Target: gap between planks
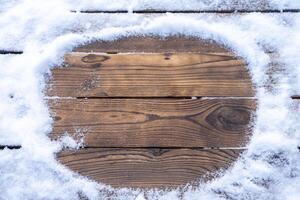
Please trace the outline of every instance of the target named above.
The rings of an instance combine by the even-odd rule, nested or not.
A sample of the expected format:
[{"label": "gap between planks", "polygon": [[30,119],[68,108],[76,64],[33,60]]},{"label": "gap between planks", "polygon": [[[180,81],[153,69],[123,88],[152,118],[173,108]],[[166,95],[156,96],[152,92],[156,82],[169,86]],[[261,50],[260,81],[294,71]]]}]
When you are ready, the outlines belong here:
[{"label": "gap between planks", "polygon": [[2,55],[10,54],[14,54],[18,55],[23,54],[23,51],[19,51],[5,50],[1,50],[0,48],[0,55],[4,54]]},{"label": "gap between planks", "polygon": [[[57,99],[57,100],[62,99],[102,99],[155,99],[172,99],[177,100],[184,99],[188,100],[189,99],[193,100],[198,99],[238,99],[259,100],[258,99],[257,97],[242,97],[236,96],[227,97],[225,96],[223,97],[219,96],[221,97],[215,96],[217,97],[210,96],[212,97],[204,96],[192,96],[194,97],[188,96],[174,97],[170,96],[162,97],[141,97],[137,96],[129,97],[118,96],[110,97],[94,97],[90,96],[82,97],[68,97],[50,96],[46,96],[42,99],[46,100]],[[294,97],[291,98],[295,99]]]},{"label": "gap between planks", "polygon": [[0,145],[0,150],[8,149],[13,150],[13,149],[18,150],[16,149],[20,149],[23,147],[20,145]]},{"label": "gap between planks", "polygon": [[299,13],[300,9],[260,9],[262,10],[258,9],[253,10],[247,9],[226,10],[159,10],[151,9],[153,10],[148,10],[144,9],[146,10],[131,10],[133,11],[125,10],[82,10],[80,11],[72,10],[69,12],[76,13],[80,13],[97,14],[101,13],[112,14],[125,13],[132,14],[130,13],[137,14],[163,14],[167,13],[182,14],[196,14],[200,13],[217,14],[227,14],[248,13]]},{"label": "gap between planks", "polygon": [[128,147],[120,146],[108,147],[90,146],[92,145],[86,146],[82,145],[84,146],[77,148],[64,148],[64,150],[71,150],[90,149],[128,149],[171,149],[182,149],[201,150],[246,150],[248,149],[247,146],[241,147],[203,147],[189,147],[175,146],[171,146],[157,147],[153,146],[143,147],[145,146]]}]

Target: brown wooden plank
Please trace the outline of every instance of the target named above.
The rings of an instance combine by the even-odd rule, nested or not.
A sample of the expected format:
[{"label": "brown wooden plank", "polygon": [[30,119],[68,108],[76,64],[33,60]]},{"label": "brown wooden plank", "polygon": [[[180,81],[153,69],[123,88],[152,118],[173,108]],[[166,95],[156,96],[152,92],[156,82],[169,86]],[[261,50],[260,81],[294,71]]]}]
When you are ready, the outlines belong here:
[{"label": "brown wooden plank", "polygon": [[75,134],[78,130],[84,134],[85,145],[89,147],[239,147],[244,146],[248,139],[250,128],[250,120],[252,112],[255,108],[255,101],[243,99],[209,99],[205,100],[197,99],[62,99],[58,100],[50,100],[49,105],[55,119],[53,132],[51,138],[59,138],[63,133],[67,132],[71,135]]},{"label": "brown wooden plank", "polygon": [[65,60],[68,67],[52,69],[53,77],[49,84],[51,87],[48,91],[48,96],[73,97],[163,97],[202,96],[229,96],[248,97],[254,95],[250,77],[243,61],[227,54],[210,54],[188,53],[164,54],[106,54],[96,53],[92,54],[84,53],[72,53],[66,55]]},{"label": "brown wooden plank", "polygon": [[83,45],[78,47],[73,50],[75,52],[116,52],[120,53],[121,52],[125,53],[132,52],[162,53],[190,52],[199,53],[229,53],[229,50],[224,47],[223,45],[219,44],[212,40],[206,40],[199,38],[194,37],[176,36],[171,36],[163,38],[150,36],[146,37],[140,36],[131,36],[129,37],[124,37],[116,40],[110,41],[96,41],[89,44]]},{"label": "brown wooden plank", "polygon": [[204,179],[212,178],[207,173],[215,172],[220,169],[224,169],[231,165],[238,156],[241,150],[210,150],[188,149],[138,149],[116,148],[112,149],[108,148],[91,148],[87,149],[81,149],[77,151],[65,151],[59,154],[58,159],[65,165],[75,171],[96,181],[108,184],[115,187],[167,187],[178,186],[189,183],[207,175]]}]

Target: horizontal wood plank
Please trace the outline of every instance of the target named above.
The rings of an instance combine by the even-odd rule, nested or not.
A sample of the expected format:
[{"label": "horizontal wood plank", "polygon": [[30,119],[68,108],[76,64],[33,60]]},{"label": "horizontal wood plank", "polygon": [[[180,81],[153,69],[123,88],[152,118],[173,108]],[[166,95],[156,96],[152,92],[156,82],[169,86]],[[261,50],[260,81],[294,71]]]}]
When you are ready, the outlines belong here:
[{"label": "horizontal wood plank", "polygon": [[73,50],[73,52],[86,52],[119,53],[128,53],[130,52],[135,53],[139,52],[150,53],[176,53],[181,52],[192,53],[230,53],[228,49],[224,46],[212,40],[206,40],[199,38],[195,37],[175,36],[169,36],[164,38],[151,36],[143,37],[145,36],[132,36],[128,37],[124,37],[116,40],[110,41],[97,41],[84,45],[78,47]]},{"label": "horizontal wood plank", "polygon": [[189,53],[163,54],[130,54],[73,53],[65,55],[65,64],[67,67],[52,69],[53,76],[49,84],[50,86],[48,92],[48,96],[72,97],[171,97],[194,96],[227,96],[252,97],[254,93],[248,72],[243,61],[225,53],[213,53],[209,54]]},{"label": "horizontal wood plank", "polygon": [[59,99],[57,100],[49,100],[49,105],[55,120],[53,131],[51,138],[56,139],[67,132],[71,135],[77,135],[79,132],[84,134],[84,139],[86,147],[242,147],[247,143],[250,131],[250,124],[252,112],[255,110],[255,101],[243,99],[209,99],[205,100],[197,99]]},{"label": "horizontal wood plank", "polygon": [[212,177],[212,173],[218,170],[228,168],[239,155],[242,150],[210,150],[188,149],[138,149],[116,148],[112,149],[108,148],[90,148],[88,149],[81,149],[77,151],[64,151],[57,156],[60,162],[82,175],[86,176],[94,180],[116,187],[140,187],[144,188],[157,187],[173,187],[187,184],[202,178],[206,180]]}]

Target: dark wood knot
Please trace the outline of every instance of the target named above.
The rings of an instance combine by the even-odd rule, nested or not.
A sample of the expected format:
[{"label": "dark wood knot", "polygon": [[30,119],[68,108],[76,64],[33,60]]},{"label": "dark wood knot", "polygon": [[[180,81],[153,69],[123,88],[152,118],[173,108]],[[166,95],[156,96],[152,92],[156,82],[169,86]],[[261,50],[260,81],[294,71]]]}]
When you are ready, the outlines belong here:
[{"label": "dark wood knot", "polygon": [[251,113],[250,109],[244,107],[228,106],[222,106],[217,109],[210,114],[206,117],[206,121],[217,129],[221,131],[229,131],[239,133],[243,133],[247,130],[247,126],[250,122],[251,118]]},{"label": "dark wood knot", "polygon": [[82,62],[87,63],[92,63],[103,62],[111,58],[108,56],[94,54],[90,54],[86,56],[85,55],[82,59],[81,58]]}]

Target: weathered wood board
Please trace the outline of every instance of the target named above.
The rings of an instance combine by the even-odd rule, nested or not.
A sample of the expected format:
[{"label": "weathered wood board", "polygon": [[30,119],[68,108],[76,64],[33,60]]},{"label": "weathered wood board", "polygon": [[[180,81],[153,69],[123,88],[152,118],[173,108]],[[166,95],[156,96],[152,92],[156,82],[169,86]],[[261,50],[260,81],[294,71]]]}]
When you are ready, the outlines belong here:
[{"label": "weathered wood board", "polygon": [[66,132],[72,135],[79,131],[83,133],[85,137],[85,146],[90,147],[182,147],[244,147],[250,134],[250,122],[252,113],[255,109],[255,101],[243,99],[176,99],[168,98],[166,99],[72,99],[50,100],[49,103],[50,108],[55,114],[55,120],[52,138],[57,138]]},{"label": "weathered wood board", "polygon": [[61,162],[75,171],[92,179],[117,187],[141,187],[146,188],[155,187],[178,186],[193,182],[206,175],[206,179],[210,179],[217,170],[228,168],[239,155],[242,150],[212,150],[190,149],[173,149],[151,148],[145,148],[141,149],[137,148],[90,148],[77,151],[65,151],[58,156]]},{"label": "weathered wood board", "polygon": [[254,93],[249,75],[243,61],[229,55],[223,54],[178,53],[174,54],[122,54],[72,53],[65,56],[67,67],[61,68],[57,68],[52,71],[53,75],[51,86],[48,94],[51,96],[72,97],[161,97],[210,96],[231,96],[252,97]]}]

